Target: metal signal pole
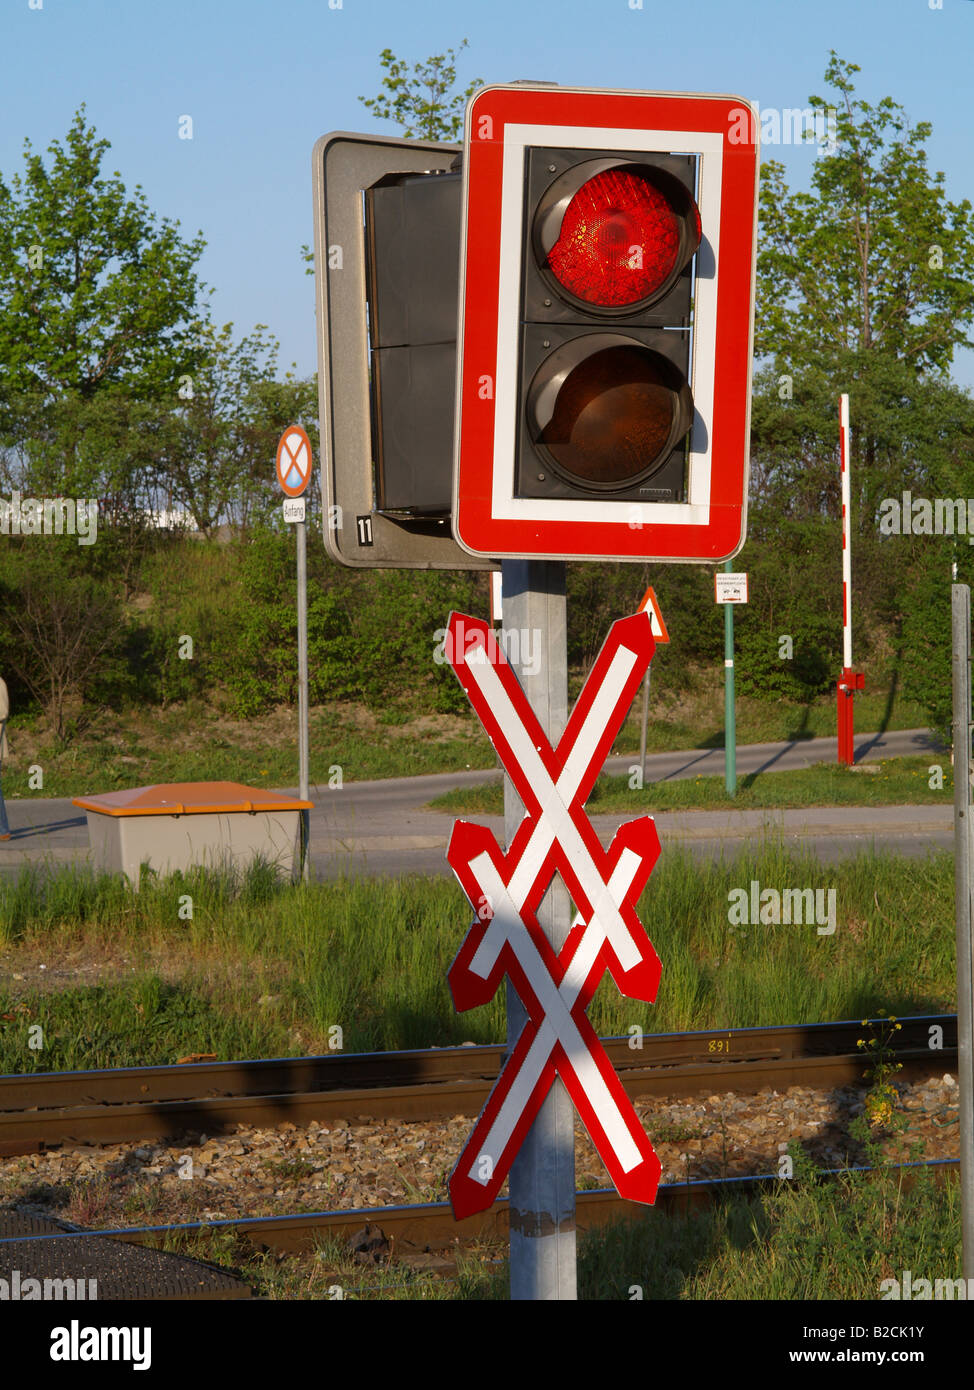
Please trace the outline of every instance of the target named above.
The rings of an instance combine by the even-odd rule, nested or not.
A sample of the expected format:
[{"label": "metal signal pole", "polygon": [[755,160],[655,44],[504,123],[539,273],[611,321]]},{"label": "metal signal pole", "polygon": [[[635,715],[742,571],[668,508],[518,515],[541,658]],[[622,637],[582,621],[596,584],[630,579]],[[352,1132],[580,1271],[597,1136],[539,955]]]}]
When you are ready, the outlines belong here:
[{"label": "metal signal pole", "polygon": [[971,652],[970,591],[968,585],[952,585],[952,678],[954,789],[956,950],[957,970],[959,1122],[961,1176],[962,1274],[966,1280],[974,1279],[974,1037],[974,973],[972,945],[972,867],[974,863],[974,838],[972,788]]},{"label": "metal signal pole", "polygon": [[[297,618],[298,640],[298,705],[299,727],[299,798],[309,800],[309,692],[308,669],[307,588],[306,521],[295,523],[297,551]],[[302,878],[307,882],[310,876],[310,812],[301,810],[301,844]]]},{"label": "metal signal pole", "polygon": [[[574,1107],[561,1078],[557,1076],[510,1170],[510,1292],[512,1300],[572,1300],[577,1299],[576,1267]],[[565,563],[537,560],[503,560],[502,565],[504,629],[530,635],[510,647],[509,659],[549,742],[556,747],[568,722]],[[567,939],[571,924],[571,905],[567,889],[557,874],[538,910],[538,920],[556,954]],[[512,983],[507,984],[507,1048],[512,1052],[528,1018]],[[505,775],[505,830],[508,847],[522,821],[525,811],[509,777]],[[540,654],[525,668],[525,650],[536,652],[540,636]]]},{"label": "metal signal pole", "polygon": [[[729,796],[736,796],[736,720],[735,697],[734,644],[734,626],[733,603],[728,602],[724,604],[725,620],[725,788]],[[727,560],[724,566],[725,572],[733,573],[733,561]]]}]

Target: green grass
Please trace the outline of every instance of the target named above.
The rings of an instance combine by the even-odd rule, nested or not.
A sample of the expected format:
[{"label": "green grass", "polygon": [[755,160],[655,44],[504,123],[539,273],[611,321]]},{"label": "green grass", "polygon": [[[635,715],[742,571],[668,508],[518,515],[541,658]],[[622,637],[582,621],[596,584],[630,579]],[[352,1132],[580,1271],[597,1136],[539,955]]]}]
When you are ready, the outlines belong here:
[{"label": "green grass", "polygon": [[680,1217],[650,1210],[641,1219],[590,1233],[579,1246],[579,1296],[592,1299],[781,1300],[873,1300],[882,1297],[882,1280],[901,1277],[904,1269],[936,1279],[961,1276],[959,1183],[952,1178],[938,1183],[928,1170],[908,1183],[902,1172],[882,1165],[874,1175],[850,1173],[836,1179],[819,1179],[794,1147],[795,1178],[781,1181],[759,1198],[733,1200]]},{"label": "green grass", "polygon": [[[130,1066],[134,1057],[143,1065],[175,1063],[180,1057],[203,1051],[236,1058],[279,1055],[289,1050],[289,1031],[277,1021],[239,1011],[227,1016],[204,986],[187,981],[168,983],[153,973],[141,973],[121,984],[69,989],[13,1003],[6,991],[0,991],[0,1072],[66,1071]],[[206,1046],[201,1048],[192,1040],[206,1038]],[[42,1035],[29,1031],[40,1023]]]},{"label": "green grass", "polygon": [[[297,720],[286,737],[255,739],[248,724],[208,719],[204,712],[175,708],[156,712],[151,732],[110,725],[92,730],[60,749],[49,744],[25,753],[15,728],[10,735],[13,754],[4,764],[3,785],[5,798],[89,796],[119,788],[183,781],[233,781],[260,787],[294,787],[298,780]],[[432,729],[397,735],[395,721],[375,728],[360,728],[350,713],[339,705],[330,710],[313,710],[309,722],[310,788],[328,788],[339,770],[343,783],[495,766],[494,749],[473,717],[459,723],[459,733],[440,736]],[[32,768],[42,768],[43,785],[31,787]],[[187,740],[186,730],[196,726],[197,734]]]},{"label": "green grass", "polygon": [[335,1239],[323,1239],[311,1254],[283,1256],[274,1251],[258,1252],[244,1235],[221,1229],[188,1235],[179,1233],[166,1237],[159,1248],[220,1265],[248,1283],[256,1297],[273,1300],[364,1301],[439,1301],[498,1300],[507,1299],[508,1275],[502,1244],[476,1251],[457,1251],[455,1272],[448,1278],[398,1262],[368,1266],[358,1263],[348,1247]]},{"label": "green grass", "polygon": [[[36,717],[16,713],[8,727],[12,752],[4,767],[4,793],[7,798],[86,795],[126,787],[177,781],[230,780],[258,786],[287,787],[297,783],[297,715],[292,709],[247,721],[218,716],[211,707],[194,703],[100,714],[64,747],[55,747],[39,731]],[[311,786],[327,787],[336,766],[346,782],[495,767],[495,753],[474,715],[417,717],[411,697],[370,714],[360,706],[339,703],[311,710],[309,738]],[[723,685],[716,669],[697,670],[677,688],[668,685],[665,668],[654,676],[647,741],[648,753],[723,745]],[[835,736],[835,697],[827,696],[803,705],[740,696],[736,705],[738,744]],[[918,705],[880,690],[856,696],[857,731],[926,727],[926,717]],[[642,699],[639,693],[614,747],[614,754],[635,754],[640,745]],[[573,700],[585,674],[576,670],[569,679]],[[42,768],[43,785],[31,787],[31,768]]]},{"label": "green grass", "polygon": [[[17,879],[0,879],[0,968],[7,980],[0,993],[0,1072],[172,1062],[177,1056],[212,1052],[224,1058],[325,1052],[337,1041],[346,1052],[494,1042],[505,1037],[503,991],[483,1007],[458,1016],[453,1008],[445,976],[472,918],[459,886],[445,878],[287,885],[259,865],[240,881],[201,872],[148,883],[135,895],[120,880],[79,869],[22,870]],[[700,864],[673,850],[663,855],[640,902],[640,914],[663,964],[662,981],[655,1006],[624,999],[608,977],[599,987],[589,1013],[600,1034],[622,1036],[635,1025],[650,1033],[872,1017],[882,1008],[898,1015],[951,1011],[955,1007],[952,857],[944,852],[918,862],[867,854],[826,866],[770,840],[731,862]],[[765,887],[836,889],[837,930],[820,936],[815,924],[742,927],[728,923],[729,893],[754,881]],[[81,946],[108,962],[97,985],[44,992],[10,979],[11,962],[64,961]],[[29,1027],[40,1024],[45,1047],[29,1049]],[[192,896],[193,920],[180,919],[180,901]]]},{"label": "green grass", "polygon": [[[757,772],[740,777],[735,798],[727,795],[723,776],[710,776],[648,783],[640,790],[632,789],[627,775],[601,775],[586,804],[593,813],[622,814],[691,809],[715,809],[780,808],[810,806],[866,806],[904,804],[952,805],[953,781],[949,757],[925,756],[892,759],[866,765],[878,769],[874,772],[849,769],[837,764],[819,764],[802,770]],[[447,792],[429,803],[431,809],[456,814],[503,814],[503,783],[498,781]],[[930,767],[941,767],[943,787],[931,788]]]}]

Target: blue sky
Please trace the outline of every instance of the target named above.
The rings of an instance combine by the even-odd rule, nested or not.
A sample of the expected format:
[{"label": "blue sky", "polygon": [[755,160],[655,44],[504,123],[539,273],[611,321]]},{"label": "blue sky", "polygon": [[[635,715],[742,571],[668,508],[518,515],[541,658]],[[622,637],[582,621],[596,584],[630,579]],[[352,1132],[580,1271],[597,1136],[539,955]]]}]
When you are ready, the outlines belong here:
[{"label": "blue sky", "polygon": [[[412,63],[469,39],[458,66],[459,83],[534,78],[578,86],[735,93],[775,108],[805,107],[809,93],[827,95],[823,77],[830,48],[861,66],[857,94],[873,102],[887,94],[904,106],[912,121],[929,120],[935,129],[928,145],[931,168],[944,171],[950,199],[974,198],[974,169],[967,108],[974,43],[974,2],[965,0],[881,0],[735,0],[525,0],[458,3],[447,0],[103,0],[0,0],[0,171],[6,177],[20,169],[25,136],[40,150],[64,136],[81,101],[91,122],[112,145],[104,166],[131,186],[141,184],[155,213],[178,219],[187,238],[201,230],[208,242],[200,273],[211,287],[214,318],[235,323],[238,335],[263,322],[281,342],[281,365],[294,361],[302,374],[315,370],[313,291],[298,250],[312,239],[310,157],[315,138],[334,129],[397,134],[391,123],[375,121],[357,97],[377,95],[381,85],[380,53],[385,47]],[[785,163],[792,186],[806,183],[814,156],[809,147],[783,145],[769,152]],[[955,361],[955,379],[974,385],[974,354],[966,352]],[[179,139],[179,118],[193,118],[193,140]]]}]

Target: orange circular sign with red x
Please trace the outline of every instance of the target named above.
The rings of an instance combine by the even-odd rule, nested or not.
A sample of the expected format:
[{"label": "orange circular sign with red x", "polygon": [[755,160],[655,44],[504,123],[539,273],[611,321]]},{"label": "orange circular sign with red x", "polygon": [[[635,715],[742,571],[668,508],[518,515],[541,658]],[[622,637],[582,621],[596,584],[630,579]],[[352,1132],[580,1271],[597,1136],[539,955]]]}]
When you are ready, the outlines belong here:
[{"label": "orange circular sign with red x", "polygon": [[285,431],[278,444],[276,459],[276,470],[278,483],[285,494],[289,497],[298,497],[305,491],[310,480],[312,463],[312,451],[310,441],[304,429],[299,426],[290,426]]}]

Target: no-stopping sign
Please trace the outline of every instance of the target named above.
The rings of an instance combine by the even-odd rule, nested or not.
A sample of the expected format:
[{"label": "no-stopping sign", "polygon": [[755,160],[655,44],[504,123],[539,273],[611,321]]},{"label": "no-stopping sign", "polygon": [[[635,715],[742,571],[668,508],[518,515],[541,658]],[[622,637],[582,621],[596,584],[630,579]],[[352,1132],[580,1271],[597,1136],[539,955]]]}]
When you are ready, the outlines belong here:
[{"label": "no-stopping sign", "polygon": [[278,444],[276,459],[277,481],[287,497],[299,497],[306,489],[310,480],[312,463],[312,453],[310,441],[304,429],[299,426],[290,426],[285,431]]}]

